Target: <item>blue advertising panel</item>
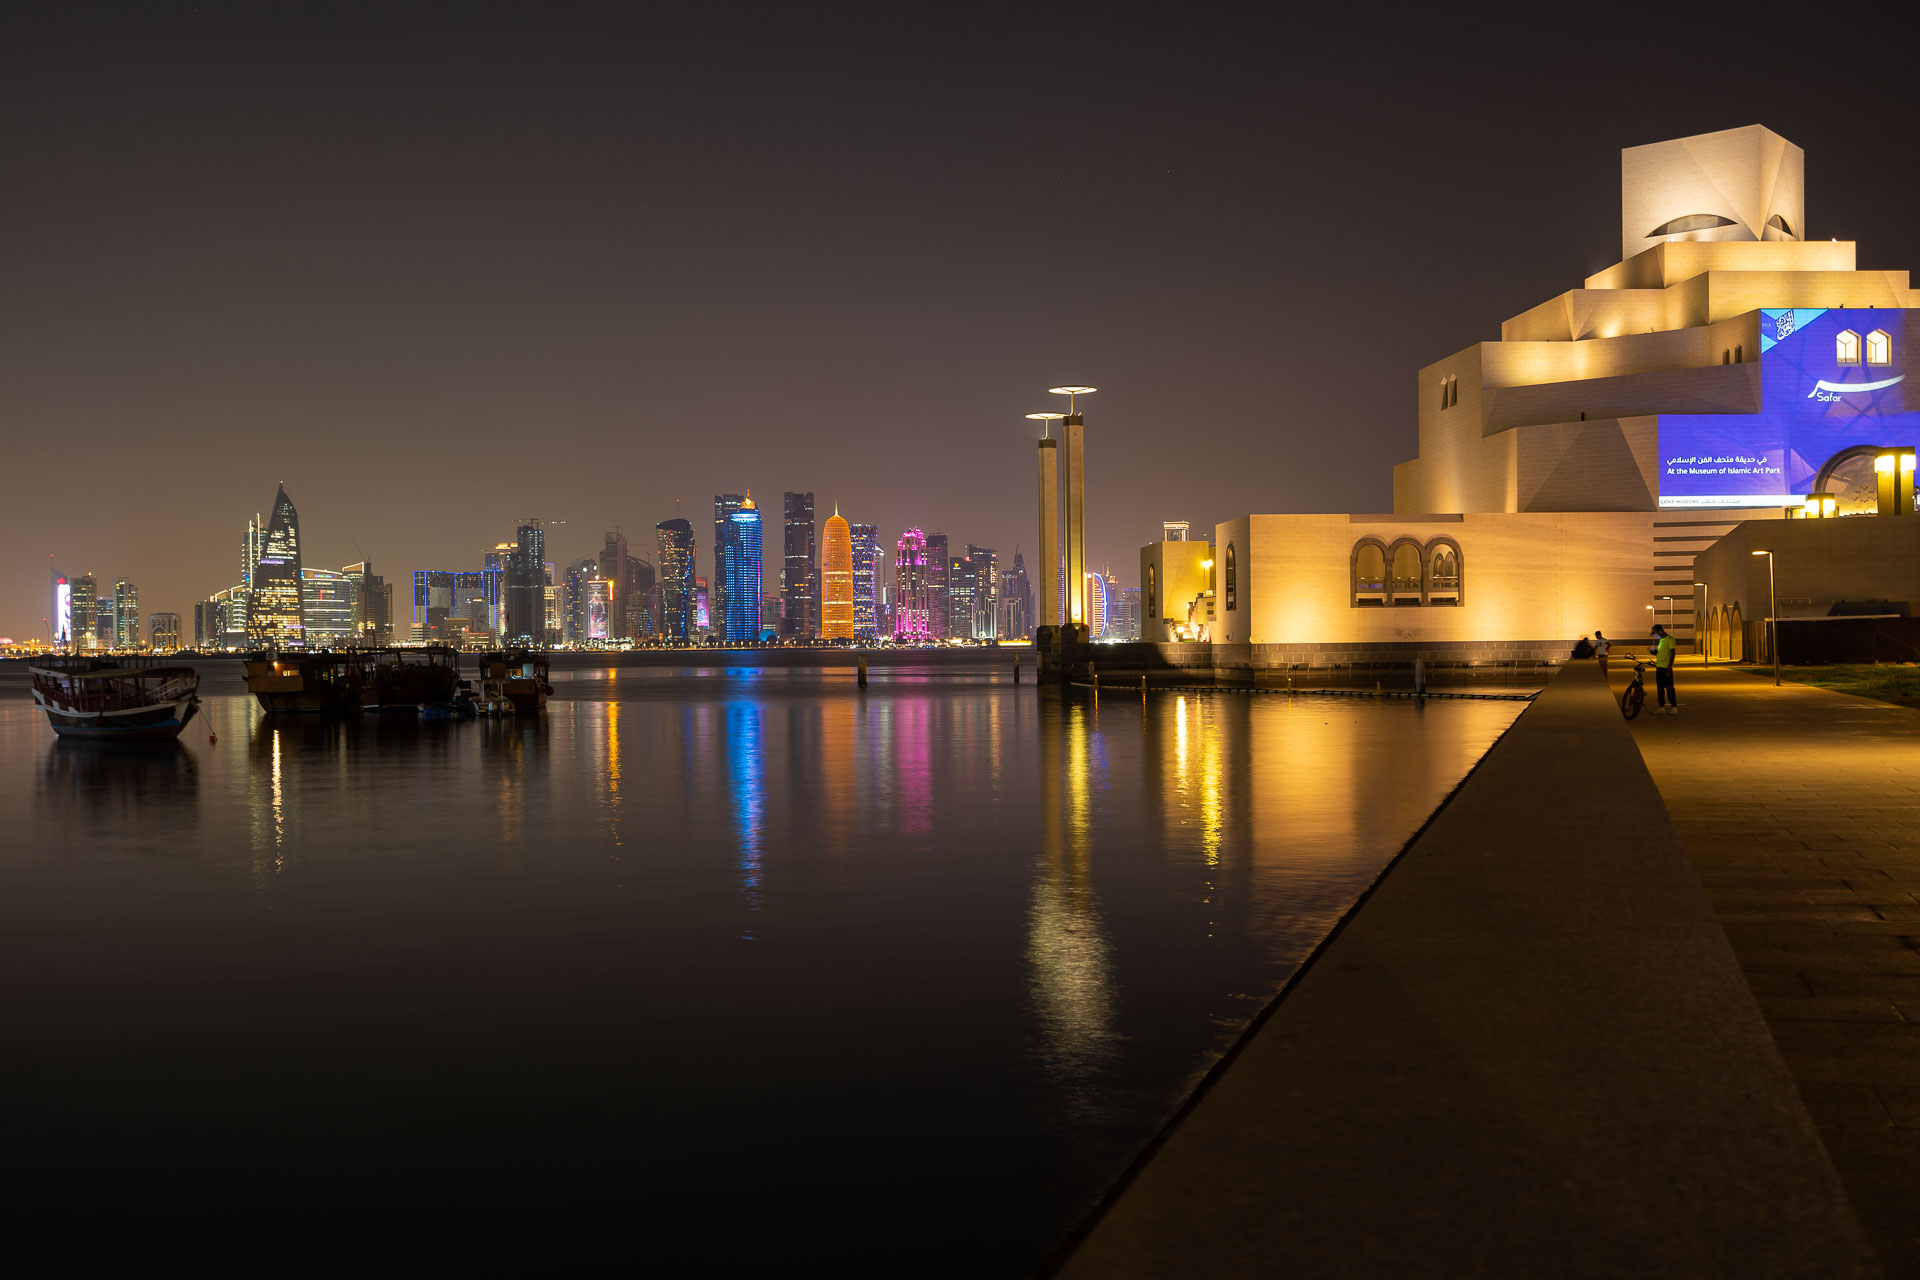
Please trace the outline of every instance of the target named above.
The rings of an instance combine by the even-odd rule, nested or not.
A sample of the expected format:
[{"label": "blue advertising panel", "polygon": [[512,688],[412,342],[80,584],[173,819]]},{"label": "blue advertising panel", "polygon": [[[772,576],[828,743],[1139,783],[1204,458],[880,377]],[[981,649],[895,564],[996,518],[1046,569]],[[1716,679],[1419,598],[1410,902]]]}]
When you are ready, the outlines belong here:
[{"label": "blue advertising panel", "polygon": [[1910,410],[1904,398],[1912,359],[1904,341],[1906,311],[1879,309],[1799,309],[1766,309],[1760,312],[1761,409],[1758,414],[1662,415],[1659,423],[1660,505],[1664,508],[1792,505],[1805,498],[1822,466],[1839,451],[1856,446],[1912,447],[1920,444],[1920,411]]}]

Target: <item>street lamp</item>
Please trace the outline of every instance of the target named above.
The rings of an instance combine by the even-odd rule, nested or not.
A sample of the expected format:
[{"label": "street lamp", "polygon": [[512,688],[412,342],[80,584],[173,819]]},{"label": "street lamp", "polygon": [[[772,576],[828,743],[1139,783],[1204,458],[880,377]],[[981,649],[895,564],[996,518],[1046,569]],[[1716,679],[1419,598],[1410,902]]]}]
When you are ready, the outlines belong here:
[{"label": "street lamp", "polygon": [[1691,585],[1701,589],[1701,605],[1695,616],[1696,620],[1694,626],[1696,646],[1700,651],[1703,661],[1703,666],[1710,666],[1710,644],[1700,644],[1700,618],[1707,613],[1709,606],[1707,591],[1708,584],[1703,581],[1696,581]]},{"label": "street lamp", "polygon": [[1780,656],[1778,646],[1777,617],[1777,597],[1775,581],[1775,562],[1773,550],[1756,550],[1751,553],[1755,556],[1766,556],[1769,564],[1769,589],[1770,601],[1769,632],[1777,687],[1781,685]]}]

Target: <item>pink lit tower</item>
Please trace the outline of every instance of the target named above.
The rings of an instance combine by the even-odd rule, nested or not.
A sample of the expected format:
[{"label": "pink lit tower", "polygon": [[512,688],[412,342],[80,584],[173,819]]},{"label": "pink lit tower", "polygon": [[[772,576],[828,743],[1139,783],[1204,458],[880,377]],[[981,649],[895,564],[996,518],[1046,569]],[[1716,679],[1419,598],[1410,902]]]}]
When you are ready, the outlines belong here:
[{"label": "pink lit tower", "polygon": [[926,537],[918,527],[906,530],[897,542],[894,632],[896,639],[910,643],[928,643],[932,640],[931,629],[929,563]]}]

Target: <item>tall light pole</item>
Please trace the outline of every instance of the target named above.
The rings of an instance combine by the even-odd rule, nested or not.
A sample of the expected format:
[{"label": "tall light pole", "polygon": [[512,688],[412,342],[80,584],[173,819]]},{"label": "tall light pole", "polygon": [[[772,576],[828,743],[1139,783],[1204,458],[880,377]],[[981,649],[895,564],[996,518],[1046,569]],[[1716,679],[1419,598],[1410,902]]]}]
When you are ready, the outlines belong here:
[{"label": "tall light pole", "polygon": [[1027,414],[1028,419],[1043,421],[1043,437],[1038,443],[1038,460],[1041,584],[1038,626],[1057,627],[1060,622],[1058,595],[1059,591],[1060,539],[1058,441],[1050,436],[1050,423],[1063,419],[1066,415],[1048,412]]},{"label": "tall light pole", "polygon": [[1668,602],[1669,618],[1667,628],[1670,634],[1674,628],[1674,598],[1670,594],[1660,597]]},{"label": "tall light pole", "polygon": [[1766,556],[1769,567],[1769,593],[1770,599],[1769,620],[1770,647],[1772,652],[1777,688],[1781,685],[1781,663],[1778,645],[1777,618],[1777,597],[1775,579],[1775,562],[1773,550],[1756,550],[1751,553],[1755,556]]},{"label": "tall light pole", "polygon": [[1077,410],[1077,395],[1094,393],[1095,387],[1082,385],[1064,385],[1050,388],[1050,393],[1069,396],[1069,411],[1063,421],[1066,450],[1067,475],[1065,500],[1066,508],[1064,533],[1066,557],[1065,577],[1068,596],[1066,603],[1067,622],[1076,626],[1086,626],[1084,580],[1086,569],[1084,504],[1085,492],[1084,459],[1084,420]]},{"label": "tall light pole", "polygon": [[1696,581],[1691,585],[1701,589],[1701,602],[1700,607],[1695,614],[1696,621],[1694,625],[1696,645],[1700,652],[1703,660],[1703,666],[1710,666],[1710,649],[1708,645],[1700,643],[1701,628],[1699,619],[1706,613],[1709,605],[1707,594],[1707,583],[1703,581]]}]

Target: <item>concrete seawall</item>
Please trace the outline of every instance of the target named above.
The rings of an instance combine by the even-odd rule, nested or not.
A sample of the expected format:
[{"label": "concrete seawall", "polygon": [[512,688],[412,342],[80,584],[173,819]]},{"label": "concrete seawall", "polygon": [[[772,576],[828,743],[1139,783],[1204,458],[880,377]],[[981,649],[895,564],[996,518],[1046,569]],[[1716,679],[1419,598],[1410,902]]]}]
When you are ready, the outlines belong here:
[{"label": "concrete seawall", "polygon": [[1590,663],[1565,669],[1420,834],[1136,1168],[1057,1270],[1068,1277],[1336,1275],[1533,1276],[1871,1276],[1880,1274],[1827,1157],[1624,723]]}]

